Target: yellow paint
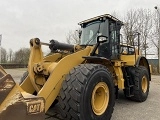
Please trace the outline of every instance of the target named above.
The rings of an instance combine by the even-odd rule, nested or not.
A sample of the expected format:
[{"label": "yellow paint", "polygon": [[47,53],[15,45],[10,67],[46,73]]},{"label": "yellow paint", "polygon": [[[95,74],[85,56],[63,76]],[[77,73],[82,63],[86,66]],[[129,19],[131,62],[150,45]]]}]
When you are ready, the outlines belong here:
[{"label": "yellow paint", "polygon": [[5,110],[11,105],[12,105],[18,101],[19,101],[22,96],[21,97],[21,93],[19,89],[18,90],[18,85],[15,85],[13,88],[4,100],[0,106],[0,113]]},{"label": "yellow paint", "polygon": [[[135,65],[136,61],[135,61],[135,55],[121,55],[120,57],[120,61],[121,59],[124,63],[125,61],[125,65],[130,66],[131,66]],[[136,57],[136,60],[138,59],[138,54]]]},{"label": "yellow paint", "polygon": [[[36,39],[32,39],[33,45],[33,47],[31,43],[31,53],[29,61],[29,65],[28,69],[29,73],[30,73],[28,78],[24,81],[21,86],[23,90],[27,92],[32,93],[36,90],[37,91],[37,95],[44,98],[45,100],[45,111],[47,111],[58,95],[61,88],[61,85],[66,76],[72,68],[80,64],[84,61],[83,56],[89,56],[92,51],[94,47],[95,46],[89,46],[83,49],[81,48],[77,49],[76,47],[77,52],[70,54],[64,54],[56,53],[51,55],[44,58],[43,57],[42,51],[41,49],[41,45],[36,45],[35,40]],[[121,55],[119,60],[112,60],[113,66],[115,73],[116,76],[114,81],[116,86],[117,84],[119,89],[124,89],[124,82],[123,73],[121,67],[124,66],[134,66],[138,57],[138,55]],[[106,107],[106,106],[101,105],[104,107],[100,110],[96,109],[101,107],[98,106],[101,106],[98,102],[94,104],[94,103],[93,99],[91,102],[93,107],[93,112],[97,115],[102,115]],[[46,81],[43,76],[35,78],[38,76],[34,73],[36,72],[40,72],[41,70],[43,75],[48,75],[49,77]],[[107,92],[104,90],[108,87],[103,87],[99,85],[98,86],[99,88],[96,87],[94,91],[99,90],[103,90],[100,92]],[[100,101],[100,103],[101,103],[107,99],[109,98],[105,98]],[[41,87],[36,84],[35,81],[42,85]]]},{"label": "yellow paint", "polygon": [[144,76],[143,75],[141,84],[142,86],[141,85],[143,93],[146,93],[147,91],[148,85],[147,78],[148,77]]},{"label": "yellow paint", "polygon": [[80,51],[67,56],[61,59],[57,64],[53,63],[52,69],[53,68],[55,69],[48,70],[51,72],[49,77],[46,82],[42,88],[38,93],[38,96],[40,96],[44,98],[46,102],[45,107],[45,111],[47,111],[50,106],[56,98],[59,93],[61,86],[61,85],[66,74],[74,67],[82,63],[85,60],[81,57],[86,56],[88,56],[91,50],[91,47],[87,47],[86,49]]},{"label": "yellow paint", "polygon": [[[34,88],[37,92],[41,89],[40,88],[35,82],[35,74],[33,70],[34,67],[36,63],[42,62],[43,58],[43,55],[40,43],[38,46],[36,43],[36,42],[38,38],[33,38],[35,39],[31,39],[31,43],[33,44],[30,44],[31,51],[28,65],[29,77],[32,84]],[[41,78],[42,82],[44,78]]]},{"label": "yellow paint", "polygon": [[122,66],[114,66],[114,68],[116,75],[118,86],[119,89],[124,89],[124,82],[123,73],[121,67]]},{"label": "yellow paint", "polygon": [[47,62],[45,61],[50,62],[54,62],[63,56],[61,55],[63,54],[57,53],[53,54],[50,55],[45,57],[43,60],[43,61]]},{"label": "yellow paint", "polygon": [[153,73],[152,69],[152,65],[149,65],[150,73],[151,75]]},{"label": "yellow paint", "polygon": [[109,96],[110,98],[109,93],[109,89],[106,83],[104,82],[99,82],[94,88],[92,93],[92,97],[91,102],[93,112],[97,115],[102,115],[106,110],[108,106],[109,100]]},{"label": "yellow paint", "polygon": [[121,61],[114,61],[114,66],[119,67],[121,67],[122,63]]},{"label": "yellow paint", "polygon": [[23,82],[20,86],[22,89],[28,93],[33,94],[35,90],[33,86],[29,77],[29,75]]}]

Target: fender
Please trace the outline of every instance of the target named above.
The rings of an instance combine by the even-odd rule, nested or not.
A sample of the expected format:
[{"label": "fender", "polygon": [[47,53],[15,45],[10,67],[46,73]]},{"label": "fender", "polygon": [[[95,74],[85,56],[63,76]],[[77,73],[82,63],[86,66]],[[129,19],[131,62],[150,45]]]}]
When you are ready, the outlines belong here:
[{"label": "fender", "polygon": [[83,56],[83,58],[84,58],[86,63],[92,63],[97,64],[101,64],[107,67],[113,75],[114,76],[116,76],[115,71],[113,67],[113,65],[110,60],[105,58],[105,57],[91,56]]},{"label": "fender", "polygon": [[141,56],[139,56],[135,64],[135,67],[142,66],[146,67],[148,71],[149,75],[149,78],[151,82],[151,73],[148,61],[145,57]]}]

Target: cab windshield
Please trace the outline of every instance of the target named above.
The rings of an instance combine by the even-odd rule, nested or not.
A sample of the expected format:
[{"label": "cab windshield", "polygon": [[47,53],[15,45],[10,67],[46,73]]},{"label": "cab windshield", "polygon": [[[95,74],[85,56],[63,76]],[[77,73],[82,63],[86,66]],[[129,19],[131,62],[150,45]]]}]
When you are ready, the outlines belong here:
[{"label": "cab windshield", "polygon": [[101,32],[103,28],[104,25],[102,24],[105,22],[99,21],[95,21],[90,23],[89,22],[86,26],[85,24],[85,27],[82,27],[81,43],[81,45],[94,45],[97,43],[97,39],[96,41],[98,35],[102,35],[102,32]]}]

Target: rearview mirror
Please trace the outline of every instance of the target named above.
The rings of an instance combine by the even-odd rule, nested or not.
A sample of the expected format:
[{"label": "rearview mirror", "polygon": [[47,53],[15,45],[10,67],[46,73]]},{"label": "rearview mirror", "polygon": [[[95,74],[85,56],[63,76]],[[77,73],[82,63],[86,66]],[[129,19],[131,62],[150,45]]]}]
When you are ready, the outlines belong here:
[{"label": "rearview mirror", "polygon": [[109,40],[107,39],[108,37],[102,35],[97,37],[97,42],[100,43],[107,42]]}]

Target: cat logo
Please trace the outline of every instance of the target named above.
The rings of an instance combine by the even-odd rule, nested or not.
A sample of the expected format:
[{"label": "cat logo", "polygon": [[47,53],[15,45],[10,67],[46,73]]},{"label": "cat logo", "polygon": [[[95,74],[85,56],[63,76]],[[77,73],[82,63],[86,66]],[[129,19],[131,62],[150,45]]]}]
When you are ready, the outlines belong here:
[{"label": "cat logo", "polygon": [[28,113],[31,114],[35,114],[41,112],[41,103],[36,103],[34,104],[28,104]]}]

